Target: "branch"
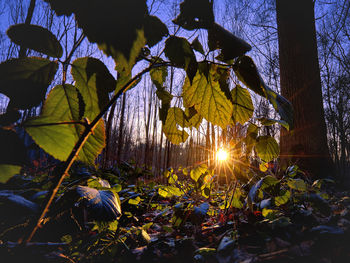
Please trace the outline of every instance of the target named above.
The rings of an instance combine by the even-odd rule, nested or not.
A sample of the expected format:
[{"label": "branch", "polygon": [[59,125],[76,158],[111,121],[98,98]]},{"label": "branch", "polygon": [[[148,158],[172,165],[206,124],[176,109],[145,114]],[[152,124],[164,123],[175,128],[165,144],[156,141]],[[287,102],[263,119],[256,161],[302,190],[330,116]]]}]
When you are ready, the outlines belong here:
[{"label": "branch", "polygon": [[62,174],[58,180],[53,181],[53,188],[49,192],[48,196],[45,201],[46,204],[41,213],[39,217],[35,220],[36,222],[35,226],[27,238],[24,238],[23,244],[26,245],[29,243],[40,226],[42,220],[45,216],[60,186],[65,178],[68,174],[69,170],[79,154],[80,151],[90,135],[93,131],[103,116],[108,110],[117,100],[120,96],[123,93],[136,81],[143,76],[143,75],[151,70],[151,68],[155,67],[154,64],[150,64],[150,65],[130,80],[113,96],[109,102],[94,119],[91,123],[87,125],[84,131],[65,162],[63,164],[62,168],[57,168],[58,174]]}]

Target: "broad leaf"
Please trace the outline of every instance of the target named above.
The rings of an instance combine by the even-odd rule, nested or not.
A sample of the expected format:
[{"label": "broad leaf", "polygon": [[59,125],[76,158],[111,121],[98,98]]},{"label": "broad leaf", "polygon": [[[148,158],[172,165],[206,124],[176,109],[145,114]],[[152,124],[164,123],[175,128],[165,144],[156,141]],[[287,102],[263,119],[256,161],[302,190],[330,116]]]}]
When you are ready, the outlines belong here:
[{"label": "broad leaf", "polygon": [[59,15],[65,15],[69,16],[74,12],[78,26],[83,29],[84,34],[87,36],[90,42],[97,43],[99,47],[105,54],[114,58],[119,65],[119,70],[125,69],[125,72],[129,72],[132,67],[135,63],[136,59],[145,43],[145,39],[143,35],[143,29],[148,12],[147,8],[146,1],[142,0],[130,0],[126,1],[120,0],[91,0],[87,2],[84,0],[76,0],[72,1],[64,0],[44,0],[49,3],[54,11]]},{"label": "broad leaf", "polygon": [[277,123],[279,124],[288,130],[289,130],[289,126],[287,122],[282,120],[278,120],[262,117],[257,119],[261,122],[262,125],[269,126],[273,125]]},{"label": "broad leaf", "polygon": [[20,173],[20,172],[22,168],[21,166],[16,165],[0,164],[0,183],[5,183],[13,176]]},{"label": "broad leaf", "polygon": [[109,101],[108,92],[113,91],[116,87],[116,82],[109,72],[105,65],[100,61],[94,58],[86,57],[76,59],[73,63],[71,72],[76,83],[76,86],[81,94],[86,105],[85,112],[85,117],[88,117],[91,121],[98,114]]},{"label": "broad leaf", "polygon": [[[83,132],[85,128],[82,124],[66,124],[47,126],[48,124],[74,121],[80,121],[84,112],[85,105],[79,92],[74,86],[66,84],[65,86],[60,85],[52,89],[43,107],[41,117],[30,121],[26,123],[26,129],[38,145],[51,155],[60,160],[65,160]],[[90,164],[94,164],[95,159],[105,146],[105,133],[103,120],[100,121],[95,129],[83,146],[78,156],[78,160]],[[57,127],[59,131],[63,133],[67,140],[66,142],[58,145],[57,143],[62,135],[61,135],[53,130]],[[42,137],[41,133],[47,135]],[[37,126],[38,122],[42,125]],[[52,130],[52,134],[48,132]]]},{"label": "broad leaf", "polygon": [[215,125],[219,125],[220,127],[225,128],[229,124],[231,120],[233,110],[233,106],[231,102],[220,88],[219,82],[213,77],[216,71],[213,65],[207,77],[204,71],[199,70],[194,78],[192,85],[187,77],[183,87],[183,92],[182,94],[184,102],[185,107],[190,107],[194,106],[198,113],[206,119]]},{"label": "broad leaf", "polygon": [[161,186],[158,190],[158,194],[163,197],[165,198],[169,198],[175,196],[181,196],[183,194],[180,190],[180,189],[174,186],[170,185],[168,186]]},{"label": "broad leaf", "polygon": [[54,117],[49,117],[42,116],[35,118],[31,119],[25,122],[25,128],[27,132],[38,145],[45,151],[51,155],[58,160],[65,161],[68,157],[78,139],[74,130],[74,126],[72,123],[71,125],[63,124],[57,125],[58,123],[62,123],[62,120]]},{"label": "broad leaf", "polygon": [[191,43],[191,47],[195,50],[202,54],[203,55],[204,55],[204,51],[203,47],[198,38],[197,36],[194,41]]},{"label": "broad leaf", "polygon": [[185,109],[185,113],[187,117],[189,123],[191,127],[198,129],[203,119],[203,118],[196,110],[194,106]]},{"label": "broad leaf", "polygon": [[165,47],[165,54],[173,64],[177,67],[184,68],[191,83],[196,74],[198,66],[195,55],[188,41],[184,38],[172,36],[166,40]]},{"label": "broad leaf", "polygon": [[290,188],[296,190],[301,191],[305,191],[307,190],[307,186],[305,182],[303,181],[305,180],[299,179],[294,179],[290,178],[289,180],[288,178],[287,184]]},{"label": "broad leaf", "polygon": [[269,136],[260,136],[257,138],[257,142],[255,146],[255,149],[259,157],[265,162],[269,162],[278,157],[279,155],[279,146],[275,139],[273,137]]},{"label": "broad leaf", "polygon": [[228,61],[242,55],[251,50],[251,46],[243,40],[237,37],[219,25],[214,23],[212,27],[208,31],[208,43],[210,50],[221,49],[222,51],[221,56],[223,61]]},{"label": "broad leaf", "polygon": [[147,41],[147,46],[152,47],[162,40],[163,37],[168,35],[169,34],[168,29],[164,23],[157,17],[153,16],[146,16],[145,21],[144,33]]},{"label": "broad leaf", "polygon": [[213,5],[212,1],[206,0],[184,0],[180,5],[180,13],[177,18],[173,22],[178,25],[179,25],[185,29],[190,30],[198,29],[203,28],[207,29],[211,27],[214,22]]},{"label": "broad leaf", "polygon": [[206,172],[207,172],[208,168],[207,165],[203,164],[202,164],[191,170],[190,175],[192,179],[196,182],[198,181],[198,180],[201,176],[203,174]]},{"label": "broad leaf", "polygon": [[59,58],[63,55],[63,51],[62,47],[56,37],[48,30],[40,26],[27,24],[17,24],[12,26],[8,29],[7,34],[14,43],[23,47],[28,48],[47,55],[53,57]]},{"label": "broad leaf", "polygon": [[249,91],[245,89],[238,85],[233,89],[232,89],[231,93],[233,105],[233,116],[235,121],[237,121],[242,124],[246,123],[252,116],[253,114],[254,108],[251,97]]},{"label": "broad leaf", "polygon": [[172,95],[167,91],[163,88],[159,89],[156,92],[157,97],[162,101],[162,104],[170,105],[170,103],[173,97],[173,95]]},{"label": "broad leaf", "polygon": [[10,98],[10,104],[12,108],[27,109],[38,105],[44,100],[47,89],[54,77],[58,68],[58,64],[47,59],[37,58],[21,58],[17,59],[8,60],[0,64],[0,92],[4,94]]},{"label": "broad leaf", "polygon": [[163,88],[164,83],[168,75],[167,67],[163,66],[165,67],[152,68],[150,71],[151,80],[157,88],[158,89]]},{"label": "broad leaf", "polygon": [[246,147],[246,153],[248,156],[251,152],[253,148],[256,144],[256,139],[258,135],[259,127],[254,124],[250,123],[247,129],[246,138],[245,136],[244,140]]},{"label": "broad leaf", "polygon": [[112,221],[117,219],[121,214],[121,205],[118,194],[108,190],[98,190],[84,186],[79,186],[75,189],[77,193],[80,197],[77,204],[85,206],[91,219],[101,221]]},{"label": "broad leaf", "polygon": [[[256,93],[268,99],[280,116],[282,121],[285,121],[288,125],[288,129],[291,130],[293,129],[293,108],[290,102],[286,99],[272,90],[266,86],[257,69],[256,66],[251,58],[247,56],[243,56],[238,59],[233,68],[239,80],[243,82],[248,88],[252,90]],[[286,124],[283,126],[286,127]]]},{"label": "broad leaf", "polygon": [[179,130],[178,127],[179,126],[183,128],[188,127],[189,125],[184,112],[182,109],[175,107],[169,109],[165,123],[163,126],[163,131],[168,139],[170,141],[175,144],[178,144],[186,141],[189,135],[188,134],[185,130]]},{"label": "broad leaf", "polygon": [[284,205],[285,204],[289,201],[291,194],[289,190],[285,190],[282,195],[275,197],[275,202],[276,206]]}]

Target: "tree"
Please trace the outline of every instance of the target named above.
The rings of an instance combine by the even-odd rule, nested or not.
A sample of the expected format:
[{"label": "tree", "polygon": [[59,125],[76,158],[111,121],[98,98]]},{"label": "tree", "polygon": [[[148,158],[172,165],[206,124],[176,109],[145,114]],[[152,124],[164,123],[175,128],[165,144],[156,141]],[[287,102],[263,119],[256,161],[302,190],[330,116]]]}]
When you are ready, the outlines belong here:
[{"label": "tree", "polygon": [[302,0],[288,1],[276,0],[280,70],[281,92],[292,104],[294,108],[294,131],[290,133],[284,130],[281,131],[281,157],[284,163],[291,161],[297,161],[300,166],[312,175],[319,177],[327,176],[332,170],[332,164],[327,144],[326,129],[322,99],[320,72],[318,60],[313,0]]}]

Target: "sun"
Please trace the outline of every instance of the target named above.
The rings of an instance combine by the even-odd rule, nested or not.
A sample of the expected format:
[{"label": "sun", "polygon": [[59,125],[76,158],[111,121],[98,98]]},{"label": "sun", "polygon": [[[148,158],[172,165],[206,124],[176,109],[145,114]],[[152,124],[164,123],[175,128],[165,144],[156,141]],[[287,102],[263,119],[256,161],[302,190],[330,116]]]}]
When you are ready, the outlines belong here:
[{"label": "sun", "polygon": [[218,161],[223,162],[227,160],[229,156],[229,154],[225,149],[221,148],[216,152],[216,157]]}]

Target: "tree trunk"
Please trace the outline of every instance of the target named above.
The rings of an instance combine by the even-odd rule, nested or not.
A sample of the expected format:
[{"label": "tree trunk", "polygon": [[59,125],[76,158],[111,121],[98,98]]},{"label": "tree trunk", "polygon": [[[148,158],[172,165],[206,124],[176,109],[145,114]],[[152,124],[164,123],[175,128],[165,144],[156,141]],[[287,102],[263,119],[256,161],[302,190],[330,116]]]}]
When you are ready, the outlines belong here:
[{"label": "tree trunk", "polygon": [[333,168],[327,144],[326,129],[324,115],[321,85],[320,72],[318,60],[313,0],[296,0],[292,1],[280,0],[276,0],[280,69],[281,91],[283,96],[290,100],[294,108],[294,129],[291,133],[283,129],[281,131],[281,157],[283,165],[296,162],[305,171],[311,176],[322,177],[331,175]]}]

